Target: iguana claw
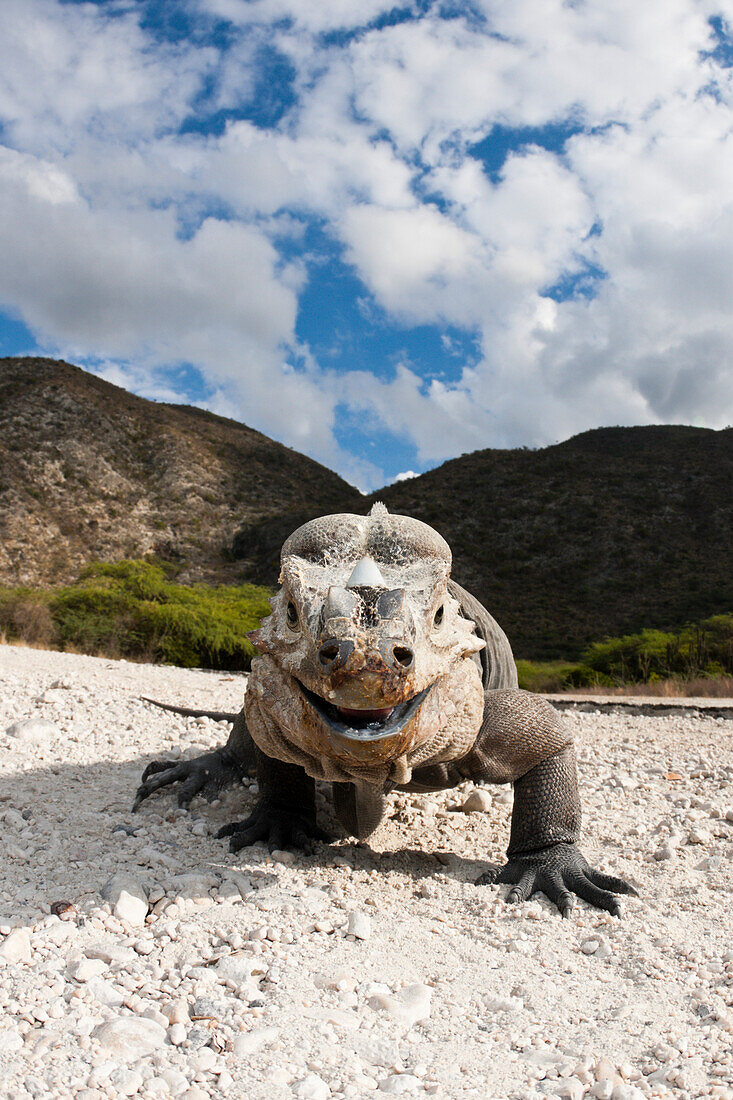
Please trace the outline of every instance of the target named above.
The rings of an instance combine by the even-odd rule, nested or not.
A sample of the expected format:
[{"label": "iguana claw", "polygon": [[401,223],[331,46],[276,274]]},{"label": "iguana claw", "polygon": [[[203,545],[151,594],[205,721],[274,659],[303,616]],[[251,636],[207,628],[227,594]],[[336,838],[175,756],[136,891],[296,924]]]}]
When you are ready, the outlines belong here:
[{"label": "iguana claw", "polygon": [[317,826],[312,816],[296,812],[292,812],[262,800],[246,820],[239,822],[234,822],[220,829],[217,834],[218,838],[230,837],[230,852],[236,852],[245,847],[264,840],[272,850],[290,848],[303,849],[309,847],[312,841],[326,841],[330,839],[326,833]]},{"label": "iguana claw", "polygon": [[485,872],[476,881],[476,885],[512,883],[506,899],[509,904],[524,901],[540,890],[555,904],[563,917],[568,917],[574,905],[573,894],[615,915],[620,915],[620,904],[614,893],[638,896],[636,890],[622,879],[594,870],[579,850],[572,844],[561,843],[535,852],[510,858],[503,868]]},{"label": "iguana claw", "polygon": [[178,806],[185,807],[190,803],[194,796],[200,793],[211,800],[224,788],[240,781],[244,774],[243,769],[232,761],[223,749],[218,749],[191,760],[176,764],[171,761],[152,761],[144,770],[141,783],[137,790],[133,806],[133,812],[137,810],[142,802],[160,788],[179,782],[183,783],[178,791]]}]

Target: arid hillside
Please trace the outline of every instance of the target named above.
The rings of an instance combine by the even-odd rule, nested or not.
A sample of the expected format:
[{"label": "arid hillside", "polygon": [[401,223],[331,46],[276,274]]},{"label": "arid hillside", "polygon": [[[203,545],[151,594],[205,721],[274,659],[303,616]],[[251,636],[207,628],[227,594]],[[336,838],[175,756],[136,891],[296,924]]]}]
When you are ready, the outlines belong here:
[{"label": "arid hillside", "polygon": [[451,461],[419,477],[384,488],[368,500],[331,471],[239,423],[193,408],[148,402],[68,364],[45,359],[0,359],[0,584],[46,585],[71,580],[85,563],[154,554],[177,565],[181,581],[276,583],[279,546],[292,529],[314,515],[336,511],[366,511],[373,499],[382,499],[393,511],[414,515],[439,528],[454,549],[454,576],[480,598],[505,627],[519,656],[535,658],[576,657],[589,641],[651,627],[666,629],[733,609],[733,429],[718,431],[678,426],[596,429],[542,450],[483,450]]},{"label": "arid hillside", "polygon": [[237,580],[247,571],[247,561],[233,563],[227,554],[235,532],[244,523],[264,521],[283,512],[306,518],[323,512],[361,506],[364,498],[332,471],[240,423],[194,408],[156,403],[137,397],[68,363],[46,359],[0,358],[0,583],[37,585],[71,580],[90,559],[115,560],[153,553],[182,567],[179,580]]},{"label": "arid hillside", "polygon": [[391,510],[410,513],[438,526],[453,547],[456,579],[481,597],[506,629],[519,654],[537,658],[576,655],[589,641],[651,627],[663,629],[733,609],[733,429],[718,431],[679,426],[596,429],[540,451],[486,450],[460,457],[420,477],[388,488],[382,495]]}]

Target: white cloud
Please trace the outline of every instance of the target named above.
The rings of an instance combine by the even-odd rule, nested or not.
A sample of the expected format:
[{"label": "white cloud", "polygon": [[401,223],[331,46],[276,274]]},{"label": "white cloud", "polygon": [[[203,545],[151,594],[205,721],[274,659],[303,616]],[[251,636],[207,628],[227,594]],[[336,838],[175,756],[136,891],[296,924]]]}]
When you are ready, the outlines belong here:
[{"label": "white cloud", "polygon": [[[481,0],[486,23],[419,13],[396,25],[360,31],[394,6],[379,0],[189,0],[189,11],[232,21],[232,44],[227,51],[196,39],[164,44],[140,25],[141,5],[62,4],[56,0],[5,0],[0,55],[0,297],[45,343],[149,394],[170,396],[176,389],[165,366],[188,361],[200,369],[214,393],[209,403],[346,472],[362,485],[380,481],[379,470],[346,454],[336,441],[340,403],[414,443],[421,462],[432,462],[480,446],[546,443],[600,423],[683,421],[719,426],[733,420],[733,319],[733,203],[731,199],[733,73],[705,55],[715,45],[708,19],[717,13],[733,23],[731,0],[611,0],[605,5],[570,4],[557,0]],[[303,217],[314,217],[337,242],[377,303],[396,325],[458,326],[479,334],[482,355],[453,383],[423,380],[420,364],[400,365],[391,379],[358,370],[341,376],[316,363],[295,338],[296,312],[308,271],[308,255],[283,260],[277,242],[282,235],[297,249]],[[262,45],[285,54],[294,70],[294,106],[269,130],[240,118],[215,136],[179,130],[192,112],[240,106],[253,96]],[[560,154],[532,145],[509,155],[494,181],[468,151],[494,127],[542,127],[572,121],[581,128]],[[589,269],[598,275],[593,298],[553,302],[546,288]],[[334,30],[357,30],[339,45],[318,36]]]},{"label": "white cloud", "polygon": [[476,291],[485,280],[486,260],[481,240],[466,232],[432,206],[422,205],[407,209],[390,209],[373,204],[350,207],[341,221],[341,234],[348,246],[348,255],[371,290],[389,311],[412,322],[443,320],[470,325],[477,322],[479,311],[478,303],[454,292],[458,289],[462,291],[476,279]]},{"label": "white cloud", "polygon": [[339,29],[347,29],[364,26],[379,15],[391,11],[395,4],[389,0],[320,0],[316,3],[300,3],[293,0],[198,0],[200,7],[212,14],[243,26],[258,24],[268,25],[286,19],[291,20],[301,30],[316,34]]}]

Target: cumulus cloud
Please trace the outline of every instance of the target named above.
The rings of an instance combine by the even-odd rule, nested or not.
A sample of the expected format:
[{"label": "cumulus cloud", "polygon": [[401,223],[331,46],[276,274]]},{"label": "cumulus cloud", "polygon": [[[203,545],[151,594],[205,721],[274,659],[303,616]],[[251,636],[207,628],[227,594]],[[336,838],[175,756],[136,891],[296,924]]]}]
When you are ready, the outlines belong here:
[{"label": "cumulus cloud", "polygon": [[[206,380],[208,407],[237,417],[337,468],[362,486],[380,483],[381,470],[337,442],[340,408],[412,444],[423,465],[481,446],[541,445],[598,424],[679,421],[721,426],[733,420],[733,274],[732,132],[733,72],[715,52],[717,27],[731,34],[732,0],[611,0],[603,7],[552,0],[479,0],[461,15],[407,6],[399,16],[383,0],[328,0],[312,6],[289,0],[186,0],[196,33],[172,43],[140,21],[146,5],[69,4],[54,0],[5,0],[0,45],[0,299],[34,331],[39,342],[154,397],[176,394],[171,365],[189,362]],[[450,382],[428,377],[427,364],[399,361],[390,373],[331,369],[297,341],[297,315],[313,269],[322,261],[308,242],[307,226],[318,225],[357,276],[385,325],[465,329],[478,338],[482,354]],[[276,123],[255,117],[265,53],[288,62],[291,84]],[[513,135],[506,161],[489,174],[475,151],[497,126]],[[228,23],[226,36],[209,35],[216,21]],[[445,351],[455,363],[455,345],[443,330]]]}]

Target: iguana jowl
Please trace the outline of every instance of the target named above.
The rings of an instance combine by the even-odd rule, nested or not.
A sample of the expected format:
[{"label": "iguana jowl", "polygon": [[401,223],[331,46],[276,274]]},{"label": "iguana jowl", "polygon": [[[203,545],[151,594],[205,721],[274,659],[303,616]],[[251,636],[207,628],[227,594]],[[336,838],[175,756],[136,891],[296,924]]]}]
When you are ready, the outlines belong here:
[{"label": "iguana jowl", "polygon": [[594,871],[576,847],[581,823],[574,750],[554,708],[538,696],[519,690],[511,650],[504,633],[477,600],[450,579],[451,551],[437,531],[415,519],[391,514],[378,503],[366,517],[348,514],[326,516],[307,523],[292,534],[282,547],[280,589],[271,601],[272,611],[253,636],[259,654],[253,661],[244,707],[224,748],[183,764],[155,763],[146,768],[134,807],[158,788],[182,779],[179,801],[185,804],[197,791],[211,792],[239,779],[255,763],[261,795],[250,818],[219,830],[234,851],[262,839],[277,847],[306,845],[311,838],[324,838],[316,823],[315,779],[332,781],[336,815],[348,833],[365,839],[381,822],[389,790],[428,792],[452,787],[466,780],[515,785],[508,862],[499,874],[486,873],[477,881],[513,883],[508,900],[520,901],[541,889],[566,916],[572,906],[572,893],[614,913],[619,910],[615,893],[635,893],[623,880]]}]

